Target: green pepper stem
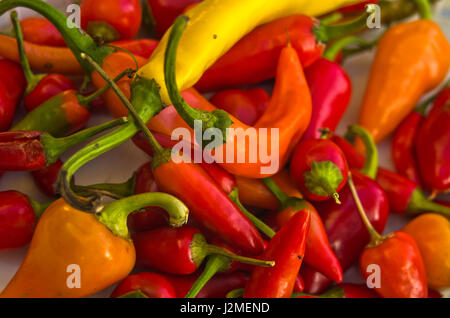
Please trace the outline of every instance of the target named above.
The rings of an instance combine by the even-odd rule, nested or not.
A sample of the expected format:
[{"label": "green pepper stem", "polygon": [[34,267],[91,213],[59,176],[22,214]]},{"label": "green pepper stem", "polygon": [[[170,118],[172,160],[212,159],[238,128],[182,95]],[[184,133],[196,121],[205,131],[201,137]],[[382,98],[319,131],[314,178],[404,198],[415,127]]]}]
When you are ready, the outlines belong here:
[{"label": "green pepper stem", "polygon": [[236,289],[231,291],[226,294],[226,298],[239,298],[243,296],[244,292],[244,288],[239,288],[241,289]]},{"label": "green pepper stem", "polygon": [[370,133],[366,129],[361,126],[357,125],[351,125],[348,129],[348,133],[350,136],[355,135],[361,138],[365,146],[366,155],[365,158],[366,158],[364,166],[361,171],[365,175],[375,180],[378,172],[379,157],[378,154],[378,150],[376,145]]},{"label": "green pepper stem", "polygon": [[109,122],[83,130],[69,136],[60,138],[56,138],[47,133],[45,133],[40,136],[40,140],[44,146],[45,150],[46,157],[46,161],[47,165],[51,165],[53,163],[65,152],[69,149],[85,141],[98,134],[115,127],[122,125],[128,121],[124,116],[123,118],[119,118]]},{"label": "green pepper stem", "polygon": [[296,298],[302,296],[308,296],[320,298],[345,298],[345,294],[343,289],[336,286],[323,293],[319,295],[310,294],[301,292],[295,293],[292,294],[291,298]]},{"label": "green pepper stem", "polygon": [[330,24],[335,23],[341,20],[344,16],[342,13],[338,12],[334,12],[320,19],[320,23],[323,24],[329,25]]},{"label": "green pepper stem", "polygon": [[104,195],[116,199],[120,199],[132,196],[135,192],[136,176],[135,172],[132,177],[123,183],[108,183],[98,184],[83,186],[72,184],[72,188],[78,195],[85,196],[89,196],[93,195],[98,194]]},{"label": "green pepper stem", "polygon": [[260,259],[251,258],[238,255],[230,252],[224,249],[214,245],[206,244],[204,247],[204,251],[206,255],[220,255],[229,258],[229,259],[243,263],[257,266],[272,267],[275,265],[275,261],[258,260]]},{"label": "green pepper stem", "polygon": [[428,0],[414,0],[414,1],[416,4],[419,11],[419,13],[422,19],[431,20],[432,16],[431,8],[430,4]]},{"label": "green pepper stem", "polygon": [[331,61],[335,61],[339,53],[345,48],[349,45],[354,44],[358,44],[366,49],[371,48],[374,44],[360,37],[354,36],[348,36],[336,41],[327,47],[322,57]]},{"label": "green pepper stem", "polygon": [[358,211],[360,215],[362,220],[366,227],[369,233],[371,238],[371,243],[370,241],[369,245],[376,246],[380,243],[379,242],[383,241],[384,239],[375,229],[368,218],[365,212],[361,202],[358,195],[357,191],[355,187],[351,173],[349,172],[348,180],[348,184],[350,189]]},{"label": "green pepper stem", "polygon": [[[169,96],[175,108],[180,116],[191,128],[195,128],[195,121],[198,120],[202,122],[202,127],[203,131],[209,128],[219,128],[222,132],[222,136],[227,136],[227,130],[232,124],[229,114],[222,110],[216,110],[212,112],[197,109],[187,104],[180,92],[176,80],[176,56],[178,44],[183,32],[188,24],[189,18],[182,15],[175,20],[171,30],[165,54],[164,67],[165,81]],[[225,142],[226,138],[221,141]]]},{"label": "green pepper stem", "polygon": [[418,188],[413,191],[412,195],[407,208],[407,213],[412,215],[419,214],[424,212],[428,212],[440,214],[446,217],[450,217],[450,207],[445,206],[434,202],[430,201],[422,191]]},{"label": "green pepper stem", "polygon": [[80,52],[87,52],[97,63],[101,64],[104,58],[109,55],[112,51],[110,48],[104,47],[99,47],[91,37],[75,25],[61,12],[46,2],[39,0],[2,0],[0,3],[0,16],[6,12],[17,7],[25,7],[37,12],[46,18],[58,29],[68,46],[74,54],[80,64],[87,74],[91,74],[92,67],[82,59],[80,57]]},{"label": "green pepper stem", "polygon": [[197,279],[191,287],[187,294],[186,294],[184,298],[195,298],[201,290],[214,275],[220,272],[223,272],[228,270],[230,266],[231,262],[228,258],[218,255],[211,255],[208,259],[206,263],[203,271],[201,275]]},{"label": "green pepper stem", "polygon": [[27,87],[25,93],[27,95],[35,88],[40,81],[45,75],[36,76],[32,71],[28,60],[25,53],[23,35],[21,27],[19,22],[17,12],[13,10],[10,15],[11,20],[14,30],[15,35],[17,42],[18,49],[20,61],[27,83]]},{"label": "green pepper stem", "polygon": [[36,201],[35,201],[29,197],[28,198],[33,209],[35,213],[37,219],[39,219],[44,212],[53,202],[53,201],[50,202],[40,203]]},{"label": "green pepper stem", "polygon": [[450,82],[450,79],[446,81],[447,82],[443,85],[443,89],[440,90],[438,92],[434,94],[426,100],[421,104],[414,109],[414,111],[425,117],[425,114],[430,104],[432,104],[435,100],[441,93],[444,88],[445,89],[449,86]]},{"label": "green pepper stem", "polygon": [[270,178],[266,178],[262,179],[262,180],[266,186],[274,195],[280,203],[281,208],[282,207],[286,206],[285,205],[289,200],[289,196],[284,193],[278,185],[274,182],[272,178],[268,177]]},{"label": "green pepper stem", "polygon": [[324,43],[328,43],[332,41],[349,35],[363,30],[367,27],[367,20],[376,10],[374,5],[370,4],[366,6],[366,12],[357,18],[351,21],[340,24],[334,25],[329,25],[321,23],[313,29],[315,35],[317,40]]},{"label": "green pepper stem", "polygon": [[276,233],[266,224],[246,209],[241,202],[239,198],[239,190],[237,186],[228,196],[238,207],[244,214],[253,224],[256,228],[266,235],[268,238],[272,238]]},{"label": "green pepper stem", "polygon": [[186,223],[188,219],[189,210],[182,201],[171,195],[165,193],[155,192],[147,193],[135,195],[110,203],[101,208],[97,215],[98,220],[106,226],[117,236],[125,239],[130,240],[130,237],[127,225],[127,216],[133,212],[141,210],[146,207],[150,206],[154,206],[162,208],[169,214],[169,222],[172,227],[180,227]]}]

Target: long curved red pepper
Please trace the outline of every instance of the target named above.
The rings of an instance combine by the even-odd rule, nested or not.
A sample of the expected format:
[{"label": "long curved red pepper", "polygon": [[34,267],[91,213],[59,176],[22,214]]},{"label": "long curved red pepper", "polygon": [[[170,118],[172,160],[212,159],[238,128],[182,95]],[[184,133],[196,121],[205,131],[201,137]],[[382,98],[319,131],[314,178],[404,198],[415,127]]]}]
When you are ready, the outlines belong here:
[{"label": "long curved red pepper", "polygon": [[290,298],[293,291],[296,279],[302,263],[306,247],[306,240],[310,225],[310,212],[305,210],[295,214],[283,228],[272,238],[262,256],[261,259],[273,259],[275,262],[275,266],[271,268],[265,268],[255,267],[245,288],[244,293],[244,298]]},{"label": "long curved red pepper", "polygon": [[176,298],[177,296],[175,289],[170,282],[162,275],[156,273],[142,272],[140,273],[134,274],[127,277],[119,283],[112,293],[110,297],[115,298],[123,297],[130,298]]}]

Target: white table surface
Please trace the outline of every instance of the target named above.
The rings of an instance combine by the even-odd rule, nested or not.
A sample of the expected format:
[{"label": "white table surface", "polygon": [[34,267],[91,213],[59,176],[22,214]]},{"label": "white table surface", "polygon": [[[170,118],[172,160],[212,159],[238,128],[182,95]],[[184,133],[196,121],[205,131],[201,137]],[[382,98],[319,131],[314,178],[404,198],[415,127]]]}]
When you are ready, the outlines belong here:
[{"label": "white table surface", "polygon": [[[76,173],[76,179],[78,184],[90,184],[108,182],[121,182],[126,180],[139,166],[147,161],[148,157],[134,146],[133,142],[129,141],[89,163]],[[353,94],[351,103],[337,130],[338,135],[344,133],[347,126],[357,122],[359,107],[362,100],[373,55],[373,50],[348,59],[343,65],[353,82]],[[41,202],[45,202],[50,199],[42,194],[36,187],[29,173],[25,172],[7,172],[0,181],[0,191],[11,190],[18,190]],[[0,291],[4,288],[19,266],[26,252],[26,248],[0,253]],[[437,9],[435,21],[438,21],[450,40],[450,0],[442,0]],[[380,164],[387,168],[392,168],[390,149],[392,140],[388,139],[379,144]],[[392,214],[389,218],[385,233],[401,229],[408,222],[409,218]],[[345,273],[344,282],[363,283],[359,269],[355,266]],[[94,114],[88,125],[95,125],[112,119],[106,110]],[[0,29],[6,29],[10,28],[9,15],[5,14],[0,19]],[[112,286],[91,297],[109,297],[115,286]],[[48,2],[63,8],[72,1],[69,0],[49,0]],[[30,11],[25,9],[18,9],[20,19],[34,14]],[[77,148],[63,155],[63,161],[75,152]],[[440,291],[450,298],[450,289]],[[22,108],[18,114],[18,118],[24,113]]]}]

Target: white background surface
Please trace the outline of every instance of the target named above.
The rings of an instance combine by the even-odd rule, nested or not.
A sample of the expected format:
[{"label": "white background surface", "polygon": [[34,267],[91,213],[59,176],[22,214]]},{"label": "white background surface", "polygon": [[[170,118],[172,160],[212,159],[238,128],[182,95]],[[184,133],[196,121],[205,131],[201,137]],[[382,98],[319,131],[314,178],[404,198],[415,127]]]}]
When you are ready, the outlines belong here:
[{"label": "white background surface", "polygon": [[[77,172],[76,179],[78,184],[91,184],[103,182],[121,182],[127,180],[132,173],[142,164],[148,160],[147,156],[135,147],[133,143],[129,141],[88,164]],[[338,134],[344,133],[348,125],[357,122],[359,107],[362,100],[374,51],[368,52],[347,60],[343,65],[352,79],[353,85],[353,94],[351,103],[338,129]],[[17,190],[29,195],[37,201],[45,202],[50,199],[40,193],[34,184],[29,173],[8,172],[0,181],[0,191],[9,190]],[[4,288],[19,266],[26,252],[26,248],[7,252],[0,252],[0,291]],[[450,0],[442,0],[436,12],[435,20],[439,22],[450,39]],[[387,168],[392,168],[390,149],[391,140],[389,139],[379,145],[380,161],[381,165]],[[395,215],[390,215],[386,229],[386,233],[401,229],[409,218]],[[347,271],[344,278],[345,282],[363,282],[358,269],[354,267]],[[102,123],[111,119],[110,115],[105,111],[93,115],[89,123],[91,125]],[[5,14],[0,19],[0,28],[10,27],[9,15]],[[64,8],[71,0],[50,0],[49,2]],[[94,296],[95,297],[108,297],[113,290],[113,286]],[[33,13],[25,9],[19,9],[19,17],[23,18]],[[75,151],[70,151],[63,156],[63,160],[68,158]],[[443,293],[450,296],[450,289]],[[19,111],[18,117],[23,114],[23,110]]]}]

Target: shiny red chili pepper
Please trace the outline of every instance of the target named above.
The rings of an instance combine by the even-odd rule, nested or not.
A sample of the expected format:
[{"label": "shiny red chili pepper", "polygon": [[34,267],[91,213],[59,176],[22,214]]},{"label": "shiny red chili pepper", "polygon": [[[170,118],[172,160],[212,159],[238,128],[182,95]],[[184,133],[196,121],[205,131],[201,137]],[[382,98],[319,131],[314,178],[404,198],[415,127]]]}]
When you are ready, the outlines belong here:
[{"label": "shiny red chili pepper", "polygon": [[[233,88],[245,85],[258,83],[275,77],[278,58],[282,49],[289,40],[292,46],[297,52],[303,67],[306,68],[316,61],[322,54],[326,43],[336,38],[340,38],[356,30],[365,29],[367,17],[364,13],[364,17],[345,24],[329,26],[308,16],[300,15],[294,15],[278,19],[255,29],[244,37],[206,71],[195,87],[202,92],[228,88]],[[316,33],[317,28],[323,29]]]},{"label": "shiny red chili pepper", "polygon": [[140,38],[133,40],[125,40],[113,42],[111,44],[125,49],[134,55],[149,59],[152,54],[158,45],[159,41],[152,39]]},{"label": "shiny red chili pepper", "polygon": [[333,141],[326,139],[310,139],[301,141],[296,147],[293,154],[290,166],[290,173],[291,177],[298,186],[303,195],[310,200],[315,201],[323,201],[332,197],[339,204],[339,192],[346,184],[348,172],[348,165],[344,154],[338,146]]},{"label": "shiny red chili pepper", "polygon": [[212,96],[210,100],[212,104],[234,116],[242,122],[252,127],[262,115],[269,104],[270,98],[267,92],[260,88],[246,89],[248,90],[238,89],[232,89],[219,91]]},{"label": "shiny red chili pepper", "polygon": [[50,165],[38,170],[31,171],[32,176],[36,184],[41,191],[45,194],[52,197],[56,196],[55,190],[55,186],[58,176],[60,170],[63,164],[60,158],[57,161]]},{"label": "shiny red chili pepper", "polygon": [[[166,225],[168,216],[164,209],[157,207],[147,207],[143,212],[130,214],[128,218],[128,225],[130,230],[134,232],[140,232],[154,229]],[[150,192],[160,192],[153,175],[151,166],[151,162],[144,164],[137,170],[134,188],[134,193],[138,194]]]},{"label": "shiny red chili pepper", "polygon": [[72,80],[60,74],[36,75],[32,72],[27,58],[25,52],[23,40],[23,35],[21,27],[17,18],[17,13],[13,11],[11,14],[11,19],[16,36],[20,60],[27,83],[24,102],[25,107],[29,112],[56,95],[67,90],[74,90],[76,87]]},{"label": "shiny red chili pepper", "polygon": [[5,191],[0,193],[0,251],[23,247],[24,246],[29,243],[32,237],[37,220],[47,207],[49,204],[39,204],[33,201],[25,195],[16,191]]},{"label": "shiny red chili pepper", "polygon": [[[225,298],[228,292],[237,289],[244,288],[247,283],[249,278],[248,274],[241,272],[234,272],[230,273],[220,273],[213,276],[205,285],[197,295],[196,298]],[[199,276],[198,272],[191,275],[164,275],[172,284],[175,288],[178,298],[184,298]]]},{"label": "shiny red chili pepper", "polygon": [[169,281],[162,275],[156,273],[142,272],[136,274],[130,275],[119,283],[110,296],[112,298],[124,297],[129,298],[175,298],[177,297],[175,289]]},{"label": "shiny red chili pepper", "polygon": [[374,291],[370,289],[365,285],[359,284],[345,283],[341,283],[332,288],[325,292],[319,295],[314,295],[299,293],[293,294],[299,298],[311,297],[314,298],[380,298]]},{"label": "shiny red chili pepper", "polygon": [[317,139],[321,137],[320,129],[325,129],[334,132],[341,119],[349,105],[352,93],[352,84],[350,79],[344,69],[334,62],[324,58],[320,58],[305,69],[305,75],[310,88],[313,108],[311,121],[303,137],[303,140],[310,139]]},{"label": "shiny red chili pepper", "polygon": [[167,273],[176,274],[192,274],[199,268],[205,258],[210,255],[221,255],[226,257],[232,259],[253,264],[270,266],[272,263],[244,257],[237,255],[217,246],[208,244],[204,236],[197,229],[190,226],[185,226],[180,228],[163,227],[149,231],[137,233],[132,236],[134,245],[136,249],[136,264],[140,267],[150,268]]},{"label": "shiny red chili pepper", "polygon": [[14,104],[17,105],[21,100],[26,87],[26,79],[20,64],[18,64],[9,60],[0,57],[0,80],[5,86]]},{"label": "shiny red chili pepper", "polygon": [[450,85],[442,91],[436,99],[431,110],[418,132],[416,144],[416,151],[421,177],[426,188],[433,192],[433,196],[441,192],[447,192],[450,188],[450,131],[449,127],[450,119]]},{"label": "shiny red chili pepper", "polygon": [[66,46],[65,40],[57,29],[51,22],[44,18],[38,17],[30,17],[20,21],[20,25],[23,31],[23,36],[25,41],[33,43],[40,45],[62,47]]},{"label": "shiny red chili pepper", "polygon": [[271,268],[265,268],[255,267],[247,284],[244,291],[244,298],[289,298],[293,292],[296,279],[302,263],[306,247],[306,240],[310,225],[310,212],[306,210],[295,214],[289,221],[270,241],[261,258],[264,259],[271,259],[275,261],[275,266]]},{"label": "shiny red chili pepper", "polygon": [[202,0],[146,0],[148,4],[150,12],[155,23],[155,31],[157,36],[161,37],[170,27],[178,16],[184,12],[185,8],[192,4],[200,2]]},{"label": "shiny red chili pepper", "polygon": [[142,8],[139,0],[83,0],[81,4],[81,27],[92,36],[105,42],[110,42],[120,40],[131,40],[136,36],[140,28],[142,19]]},{"label": "shiny red chili pepper", "polygon": [[[418,185],[409,179],[401,175],[387,169],[380,167],[377,174],[376,181],[386,194],[388,199],[391,213],[403,214],[405,213],[413,215],[423,212],[429,212],[438,213],[446,216],[450,215],[450,209],[441,204],[433,202],[427,198]],[[333,136],[333,140],[339,145],[346,155],[348,161],[352,169],[359,169],[363,167],[365,160],[364,156],[357,152],[348,141],[341,137],[337,136]]]},{"label": "shiny red chili pepper", "polygon": [[377,4],[379,0],[366,0],[368,1],[363,1],[360,3],[343,7],[337,10],[340,12],[347,13],[360,12],[365,10],[365,6],[368,4]]},{"label": "shiny red chili pepper", "polygon": [[5,85],[1,82],[0,83],[0,131],[4,131],[8,129],[9,129],[14,119],[15,112],[16,108],[16,105],[10,96]]}]

